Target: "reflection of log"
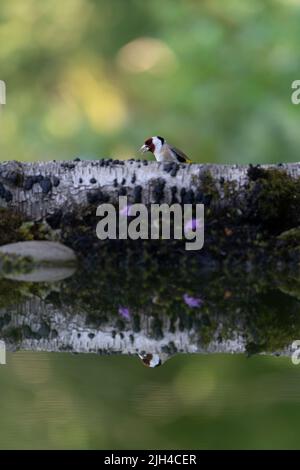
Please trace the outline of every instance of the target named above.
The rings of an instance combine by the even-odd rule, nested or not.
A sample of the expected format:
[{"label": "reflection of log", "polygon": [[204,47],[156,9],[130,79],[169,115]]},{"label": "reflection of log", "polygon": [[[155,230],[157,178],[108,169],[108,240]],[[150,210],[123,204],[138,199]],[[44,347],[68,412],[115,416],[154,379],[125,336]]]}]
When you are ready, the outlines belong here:
[{"label": "reflection of log", "polygon": [[[103,354],[122,353],[131,354],[149,352],[161,355],[171,355],[177,352],[217,352],[240,353],[245,351],[249,354],[260,352],[277,353],[287,353],[291,344],[300,335],[299,296],[299,267],[287,266],[291,271],[276,271],[274,267],[261,264],[250,269],[242,265],[229,270],[216,269],[206,258],[201,268],[198,262],[190,263],[190,257],[183,254],[179,260],[176,256],[170,259],[175,272],[165,267],[165,258],[152,260],[146,272],[141,265],[122,266],[122,256],[117,256],[119,266],[114,259],[103,268],[101,257],[66,280],[55,284],[18,283],[10,280],[0,280],[0,336],[10,349],[22,349],[56,351],[91,352]],[[183,293],[188,291],[195,298],[202,299],[198,308],[192,308],[184,302]],[[120,311],[120,305],[126,306],[125,318]]]},{"label": "reflection of log", "polygon": [[[36,351],[46,351],[109,354],[134,354],[146,352],[159,354],[164,359],[176,353],[242,353],[246,351],[246,342],[243,336],[243,328],[232,333],[230,338],[220,339],[218,329],[214,332],[214,337],[206,344],[202,342],[194,328],[181,330],[178,326],[179,320],[175,329],[170,330],[170,318],[164,314],[161,318],[161,335],[158,339],[153,337],[153,330],[150,324],[156,319],[148,316],[140,315],[140,332],[135,332],[130,321],[121,332],[116,331],[115,321],[113,320],[100,327],[89,323],[87,314],[82,313],[78,314],[63,308],[59,310],[35,297],[17,306],[12,306],[0,311],[0,318],[3,324],[1,336],[4,340],[9,351],[18,349]],[[280,354],[290,354],[290,348],[279,351],[271,351]]]}]

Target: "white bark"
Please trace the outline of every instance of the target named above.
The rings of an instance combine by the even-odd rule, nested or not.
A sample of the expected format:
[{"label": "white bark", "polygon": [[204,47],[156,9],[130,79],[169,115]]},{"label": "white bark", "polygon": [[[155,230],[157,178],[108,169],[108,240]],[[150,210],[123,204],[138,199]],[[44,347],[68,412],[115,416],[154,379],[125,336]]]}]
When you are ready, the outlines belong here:
[{"label": "white bark", "polygon": [[[0,318],[6,316],[8,320],[3,331],[20,331],[22,338],[16,339],[4,334],[7,350],[20,350],[111,354],[117,353],[133,355],[145,352],[159,355],[163,361],[172,355],[169,351],[173,349],[177,353],[245,353],[247,344],[242,323],[236,326],[229,337],[220,338],[220,332],[223,324],[220,320],[211,340],[208,344],[201,342],[198,332],[193,329],[180,329],[178,320],[175,331],[170,332],[170,318],[166,315],[161,315],[163,337],[158,339],[153,338],[150,325],[153,317],[140,313],[140,329],[137,333],[133,331],[130,320],[121,332],[115,329],[113,318],[100,327],[89,325],[87,319],[88,312],[80,311],[76,313],[67,306],[63,306],[59,309],[37,297],[33,297],[17,305],[12,305],[0,310]],[[269,354],[284,355],[292,355],[291,346],[279,351],[265,351]]]}]

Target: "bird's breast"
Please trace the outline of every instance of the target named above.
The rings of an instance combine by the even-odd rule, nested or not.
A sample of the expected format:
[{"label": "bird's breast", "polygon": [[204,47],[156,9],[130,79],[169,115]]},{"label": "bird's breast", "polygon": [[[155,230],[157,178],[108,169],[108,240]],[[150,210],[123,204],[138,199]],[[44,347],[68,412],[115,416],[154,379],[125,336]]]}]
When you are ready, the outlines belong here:
[{"label": "bird's breast", "polygon": [[155,156],[157,161],[160,162],[164,162],[173,161],[176,159],[170,150],[171,149],[166,148],[162,148],[161,151],[156,153]]}]

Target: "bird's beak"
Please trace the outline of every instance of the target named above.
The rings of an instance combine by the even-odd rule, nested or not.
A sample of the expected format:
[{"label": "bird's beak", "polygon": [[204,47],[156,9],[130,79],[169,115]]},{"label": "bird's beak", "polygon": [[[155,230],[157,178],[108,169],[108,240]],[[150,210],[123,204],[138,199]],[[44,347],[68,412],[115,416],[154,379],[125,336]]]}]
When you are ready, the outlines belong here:
[{"label": "bird's beak", "polygon": [[149,151],[149,147],[145,144],[138,150],[142,153],[146,153],[145,152]]}]

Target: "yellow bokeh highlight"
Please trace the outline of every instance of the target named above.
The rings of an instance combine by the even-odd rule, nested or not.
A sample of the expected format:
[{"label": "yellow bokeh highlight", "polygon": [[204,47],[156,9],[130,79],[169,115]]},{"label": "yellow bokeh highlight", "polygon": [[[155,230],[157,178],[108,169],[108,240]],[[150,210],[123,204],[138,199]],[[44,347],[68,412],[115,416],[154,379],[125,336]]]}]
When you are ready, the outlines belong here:
[{"label": "yellow bokeh highlight", "polygon": [[175,53],[171,50],[169,46],[159,39],[144,37],[140,37],[128,43],[119,50],[117,57],[117,62],[121,68],[129,72],[134,73],[150,72],[155,75],[160,76],[164,75],[175,69],[177,65]]}]

